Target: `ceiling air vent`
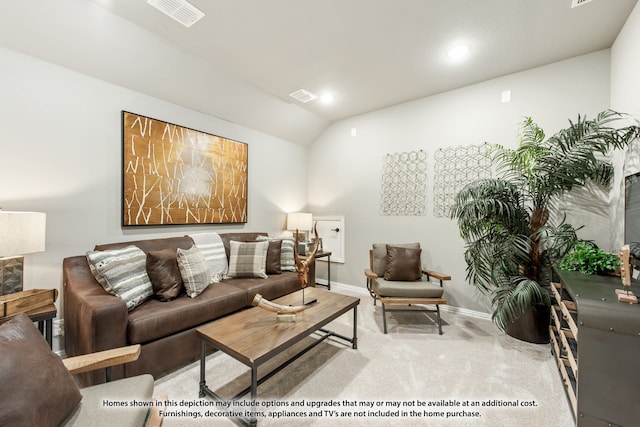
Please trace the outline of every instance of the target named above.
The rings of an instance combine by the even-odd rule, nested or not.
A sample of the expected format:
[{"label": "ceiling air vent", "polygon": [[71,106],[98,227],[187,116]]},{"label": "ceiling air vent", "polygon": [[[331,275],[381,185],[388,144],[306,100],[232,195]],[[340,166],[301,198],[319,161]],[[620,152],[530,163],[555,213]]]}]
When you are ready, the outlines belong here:
[{"label": "ceiling air vent", "polygon": [[168,16],[177,21],[186,27],[190,27],[204,16],[206,15],[194,6],[185,0],[148,0],[148,4],[149,4]]},{"label": "ceiling air vent", "polygon": [[571,8],[574,8],[583,5],[592,1],[594,0],[572,0]]},{"label": "ceiling air vent", "polygon": [[293,92],[288,95],[299,101],[303,103],[306,103],[315,99],[317,96],[303,89],[299,89],[299,90]]}]

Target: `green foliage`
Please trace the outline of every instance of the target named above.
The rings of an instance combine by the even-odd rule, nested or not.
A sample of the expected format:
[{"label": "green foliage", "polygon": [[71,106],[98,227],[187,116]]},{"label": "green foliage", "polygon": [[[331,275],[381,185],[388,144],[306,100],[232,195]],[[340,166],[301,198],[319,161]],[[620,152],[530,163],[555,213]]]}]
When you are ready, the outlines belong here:
[{"label": "green foliage", "polygon": [[610,185],[613,175],[613,166],[599,157],[612,149],[623,148],[640,136],[640,127],[635,124],[624,127],[614,127],[617,121],[630,119],[625,115],[608,110],[600,113],[593,121],[579,115],[577,122],[569,122],[569,126],[547,139],[543,130],[528,117],[519,125],[519,146],[513,150],[495,144],[489,153],[499,178],[478,180],[469,184],[457,194],[450,215],[458,221],[459,231],[466,244],[467,279],[483,293],[491,296],[494,308],[493,319],[498,326],[503,329],[528,309],[537,305],[550,305],[548,286],[551,266],[559,263],[576,242],[576,230],[563,219],[554,224],[549,220],[555,202],[566,192],[591,182],[605,186]]},{"label": "green foliage", "polygon": [[616,255],[605,252],[598,248],[584,242],[578,242],[574,247],[573,251],[566,255],[562,263],[558,265],[559,269],[570,271],[578,271],[584,274],[591,275],[600,272],[611,271],[615,270],[620,264],[620,260]]}]

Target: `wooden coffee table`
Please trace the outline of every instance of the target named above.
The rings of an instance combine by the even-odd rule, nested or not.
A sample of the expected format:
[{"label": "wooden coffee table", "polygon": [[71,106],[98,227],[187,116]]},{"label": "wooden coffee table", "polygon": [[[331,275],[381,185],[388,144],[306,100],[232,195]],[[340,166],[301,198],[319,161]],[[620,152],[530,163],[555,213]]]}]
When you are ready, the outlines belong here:
[{"label": "wooden coffee table", "polygon": [[[360,299],[316,288],[305,288],[305,301],[317,297],[317,302],[306,309],[297,313],[297,322],[278,322],[275,313],[255,307],[235,313],[198,328],[196,331],[202,341],[201,348],[199,397],[207,395],[219,401],[225,400],[207,387],[205,376],[206,346],[210,345],[234,358],[251,369],[251,385],[230,400],[234,400],[250,392],[252,404],[251,413],[255,414],[255,405],[258,385],[271,377],[315,346],[329,337],[335,337],[351,343],[353,349],[357,349],[357,309]],[[312,334],[317,339],[270,372],[258,380],[258,367]],[[325,325],[353,309],[353,336],[349,338],[323,328]],[[273,301],[282,305],[301,305],[302,295],[300,290]],[[255,416],[237,417],[246,424],[257,425]]]}]

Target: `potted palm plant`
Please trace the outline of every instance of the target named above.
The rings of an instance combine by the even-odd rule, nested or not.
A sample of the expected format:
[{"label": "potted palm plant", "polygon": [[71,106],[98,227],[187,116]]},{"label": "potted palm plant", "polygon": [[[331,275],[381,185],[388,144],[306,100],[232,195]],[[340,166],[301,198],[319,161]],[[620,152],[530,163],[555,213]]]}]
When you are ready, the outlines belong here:
[{"label": "potted palm plant", "polygon": [[515,338],[537,343],[549,342],[549,317],[551,301],[549,289],[551,266],[559,262],[574,245],[576,240],[575,228],[562,219],[552,222],[554,201],[567,192],[591,182],[604,186],[610,186],[614,170],[611,163],[602,159],[609,150],[623,148],[640,136],[640,129],[636,123],[622,127],[615,126],[628,116],[607,110],[592,120],[579,116],[577,121],[549,138],[545,137],[544,131],[530,118],[524,119],[519,128],[519,146],[513,150],[495,144],[489,152],[499,177],[472,182],[457,194],[450,216],[457,220],[461,236],[466,242],[465,259],[467,266],[467,280],[483,293],[492,297],[493,312],[492,317],[497,326]]}]

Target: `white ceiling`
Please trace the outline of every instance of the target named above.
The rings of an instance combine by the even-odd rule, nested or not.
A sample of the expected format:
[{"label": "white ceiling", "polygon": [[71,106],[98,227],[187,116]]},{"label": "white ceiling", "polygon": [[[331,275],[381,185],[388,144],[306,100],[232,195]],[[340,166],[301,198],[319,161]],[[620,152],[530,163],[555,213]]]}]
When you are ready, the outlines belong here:
[{"label": "white ceiling", "polygon": [[[140,0],[27,0],[3,2],[0,20],[0,44],[93,76],[298,143],[310,143],[330,122],[583,54],[609,48],[638,0],[595,0],[573,9],[570,0],[193,0],[190,2],[207,15],[188,29]],[[329,106],[315,100],[304,105],[287,96],[290,92],[303,88],[317,94],[330,90],[336,98]],[[451,63],[444,51],[457,40],[471,44],[471,55],[465,63]]]}]

